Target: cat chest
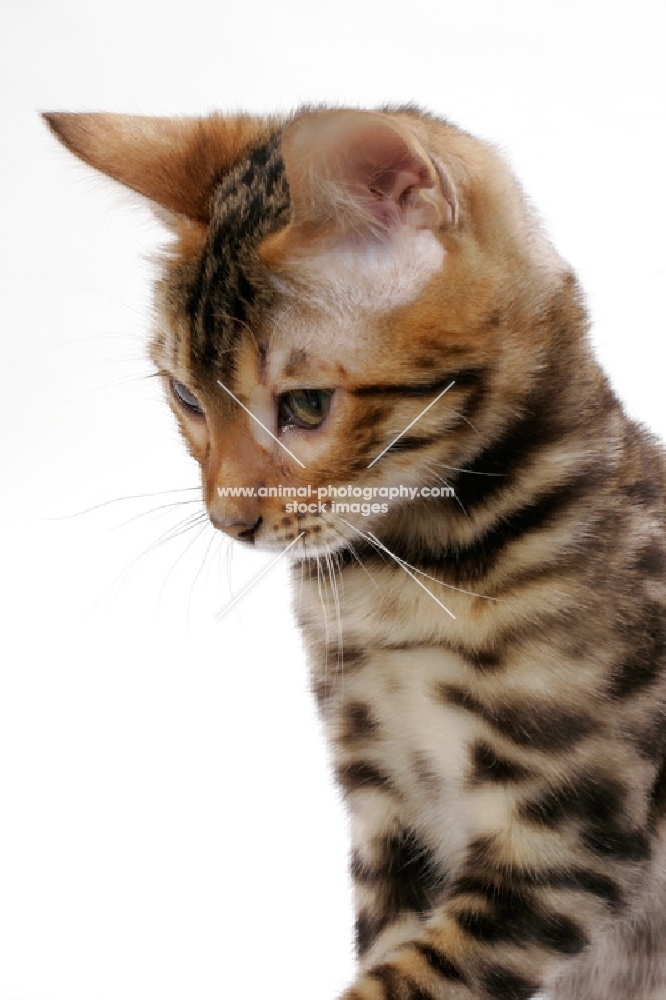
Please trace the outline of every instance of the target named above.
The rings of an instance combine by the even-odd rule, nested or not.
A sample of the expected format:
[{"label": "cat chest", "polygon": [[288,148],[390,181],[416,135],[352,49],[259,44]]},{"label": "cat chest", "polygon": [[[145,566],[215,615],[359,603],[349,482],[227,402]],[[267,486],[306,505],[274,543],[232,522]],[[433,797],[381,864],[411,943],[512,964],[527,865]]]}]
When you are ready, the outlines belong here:
[{"label": "cat chest", "polygon": [[333,666],[319,663],[313,669],[314,686],[334,759],[337,779],[346,794],[354,825],[362,829],[361,840],[382,834],[376,827],[389,821],[418,832],[449,866],[471,838],[493,832],[507,821],[508,800],[502,784],[478,781],[478,754],[486,736],[484,724],[477,716],[441,696],[449,684],[460,680],[460,665],[455,656],[443,649],[423,647],[414,649],[367,651],[355,661]]}]

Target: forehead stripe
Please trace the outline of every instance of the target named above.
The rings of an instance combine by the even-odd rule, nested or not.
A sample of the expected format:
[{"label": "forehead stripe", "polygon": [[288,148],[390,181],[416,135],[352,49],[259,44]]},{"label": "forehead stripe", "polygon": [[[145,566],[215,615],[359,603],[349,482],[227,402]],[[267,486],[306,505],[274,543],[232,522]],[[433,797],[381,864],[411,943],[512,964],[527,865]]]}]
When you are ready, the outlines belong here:
[{"label": "forehead stripe", "polygon": [[210,229],[196,278],[192,286],[188,306],[188,312],[192,330],[191,351],[193,363],[228,375],[233,369],[233,348],[243,336],[247,325],[251,325],[252,311],[266,295],[266,285],[256,250],[264,238],[287,223],[290,212],[290,202],[285,170],[280,148],[280,133],[275,133],[266,143],[253,149],[223,178],[215,191]]}]

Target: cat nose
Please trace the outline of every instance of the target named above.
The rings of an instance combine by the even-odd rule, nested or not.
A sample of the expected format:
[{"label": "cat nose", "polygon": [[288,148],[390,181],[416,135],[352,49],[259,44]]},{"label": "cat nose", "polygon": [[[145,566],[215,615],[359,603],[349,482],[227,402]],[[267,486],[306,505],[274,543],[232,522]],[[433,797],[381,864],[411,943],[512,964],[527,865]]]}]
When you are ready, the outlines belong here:
[{"label": "cat nose", "polygon": [[214,527],[226,533],[232,538],[248,542],[251,544],[255,544],[255,535],[264,519],[260,516],[253,522],[245,520],[224,521],[209,514],[212,523]]}]

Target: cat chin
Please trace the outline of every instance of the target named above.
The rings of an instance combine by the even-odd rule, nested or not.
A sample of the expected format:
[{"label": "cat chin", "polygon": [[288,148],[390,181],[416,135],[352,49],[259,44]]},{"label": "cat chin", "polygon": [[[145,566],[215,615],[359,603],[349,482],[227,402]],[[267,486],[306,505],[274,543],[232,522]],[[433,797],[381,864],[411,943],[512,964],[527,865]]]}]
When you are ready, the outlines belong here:
[{"label": "cat chin", "polygon": [[270,554],[284,553],[284,558],[291,563],[298,563],[304,558],[312,559],[330,556],[347,548],[347,539],[337,539],[329,541],[315,542],[311,538],[298,540],[289,548],[290,542],[281,538],[276,540],[257,541],[256,549]]},{"label": "cat chin", "polygon": [[297,563],[304,558],[310,558],[314,559],[334,555],[348,548],[356,540],[362,537],[349,530],[349,536],[337,535],[323,539],[318,535],[308,532],[301,538],[289,535],[257,537],[254,548],[268,554],[284,554],[284,558],[291,563]]}]

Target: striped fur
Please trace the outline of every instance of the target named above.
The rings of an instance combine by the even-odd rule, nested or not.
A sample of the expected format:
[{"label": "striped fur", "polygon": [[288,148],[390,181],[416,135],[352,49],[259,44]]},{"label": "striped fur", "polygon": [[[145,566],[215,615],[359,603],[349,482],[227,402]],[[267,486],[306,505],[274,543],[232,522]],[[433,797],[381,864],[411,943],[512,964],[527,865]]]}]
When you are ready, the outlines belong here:
[{"label": "striped fur", "polygon": [[[344,1000],[657,1000],[666,996],[666,702],[664,510],[664,452],[647,431],[628,420],[596,362],[587,337],[587,317],[576,279],[542,234],[510,173],[495,151],[447,123],[408,108],[363,112],[306,109],[290,119],[221,118],[169,123],[160,145],[158,124],[140,126],[113,116],[48,116],[51,127],[75,153],[160,205],[175,235],[157,287],[157,323],[151,353],[164,378],[183,382],[199,400],[205,416],[192,416],[169,395],[187,444],[201,466],[204,493],[213,521],[231,534],[277,552],[293,540],[296,611],[309,651],[313,687],[351,819],[359,975]],[[283,498],[219,498],[219,486],[276,485],[454,486],[455,499],[395,501],[386,514],[285,513]],[[275,400],[303,387],[334,390],[329,414],[319,430],[279,426]],[[218,379],[289,447],[287,455],[218,384]],[[452,386],[378,462],[367,466],[452,382]]]}]

